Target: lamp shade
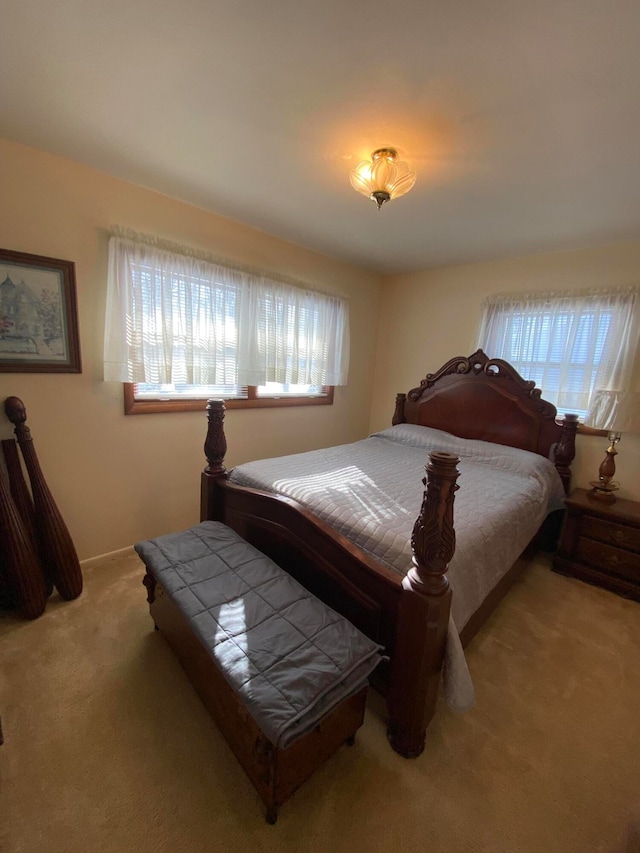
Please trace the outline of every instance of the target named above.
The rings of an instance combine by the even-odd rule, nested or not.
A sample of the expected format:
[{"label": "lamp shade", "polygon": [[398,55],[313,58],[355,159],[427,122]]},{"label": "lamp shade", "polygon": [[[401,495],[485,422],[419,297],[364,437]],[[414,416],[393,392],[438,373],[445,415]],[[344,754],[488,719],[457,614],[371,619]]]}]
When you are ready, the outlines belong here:
[{"label": "lamp shade", "polygon": [[585,425],[600,429],[623,433],[630,433],[640,432],[640,392],[597,390],[592,395],[589,409],[585,418]]},{"label": "lamp shade", "polygon": [[416,180],[416,173],[411,170],[407,163],[398,160],[397,152],[390,148],[383,148],[373,152],[371,161],[362,161],[350,174],[351,185],[359,192],[368,197],[376,203],[379,210],[385,202],[403,195],[412,188]]}]

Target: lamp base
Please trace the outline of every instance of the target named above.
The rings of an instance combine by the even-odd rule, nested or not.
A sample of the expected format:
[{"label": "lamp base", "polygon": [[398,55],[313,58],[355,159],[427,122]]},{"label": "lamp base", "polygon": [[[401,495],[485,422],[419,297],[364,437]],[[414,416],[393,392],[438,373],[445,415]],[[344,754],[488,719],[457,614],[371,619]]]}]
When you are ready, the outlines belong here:
[{"label": "lamp base", "polygon": [[603,502],[610,503],[615,502],[616,498],[614,492],[619,489],[619,482],[612,482],[604,483],[600,481],[589,481],[592,488],[588,493],[589,498]]}]

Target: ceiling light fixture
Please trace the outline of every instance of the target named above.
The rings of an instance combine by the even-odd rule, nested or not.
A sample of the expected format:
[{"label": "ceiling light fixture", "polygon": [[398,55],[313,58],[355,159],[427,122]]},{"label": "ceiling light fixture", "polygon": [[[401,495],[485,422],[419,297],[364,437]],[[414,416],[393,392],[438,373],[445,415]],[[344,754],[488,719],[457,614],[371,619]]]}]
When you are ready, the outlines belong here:
[{"label": "ceiling light fixture", "polygon": [[385,202],[403,195],[409,191],[414,185],[416,180],[416,173],[411,171],[407,163],[398,160],[397,150],[390,148],[382,148],[373,151],[371,161],[367,160],[361,162],[350,174],[350,182],[354,189],[366,196],[376,203],[379,211]]}]

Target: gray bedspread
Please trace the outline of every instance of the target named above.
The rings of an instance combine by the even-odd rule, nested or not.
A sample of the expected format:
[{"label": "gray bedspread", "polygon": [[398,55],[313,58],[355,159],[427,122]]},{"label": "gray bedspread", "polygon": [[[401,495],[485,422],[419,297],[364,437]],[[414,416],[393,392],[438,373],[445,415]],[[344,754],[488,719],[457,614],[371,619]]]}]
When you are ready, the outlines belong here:
[{"label": "gray bedspread", "polygon": [[252,462],[234,468],[230,476],[232,482],[293,498],[384,565],[404,576],[411,565],[410,535],[422,502],[424,468],[430,450],[446,451],[460,456],[458,486],[454,509],[456,552],[448,570],[452,593],[452,615],[446,650],[445,682],[448,704],[461,710],[473,703],[473,690],[458,635],[470,617],[519,556],[549,512],[564,506],[564,490],[554,464],[536,454],[487,442],[466,440],[435,429],[404,424],[390,428],[355,443],[306,453]]},{"label": "gray bedspread", "polygon": [[380,661],[380,646],[361,633],[352,624],[317,599],[267,557],[224,525],[208,520],[188,530],[135,544],[135,550],[185,617],[263,732],[279,747],[285,748],[316,725],[331,709],[364,687],[371,672]]}]

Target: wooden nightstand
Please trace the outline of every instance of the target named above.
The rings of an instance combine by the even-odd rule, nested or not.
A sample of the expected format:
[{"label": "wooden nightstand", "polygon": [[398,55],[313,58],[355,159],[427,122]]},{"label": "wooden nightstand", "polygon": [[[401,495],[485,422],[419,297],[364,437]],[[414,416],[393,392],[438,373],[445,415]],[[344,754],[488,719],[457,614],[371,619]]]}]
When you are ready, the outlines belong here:
[{"label": "wooden nightstand", "polygon": [[618,499],[610,505],[589,497],[589,491],[577,488],[566,500],[567,509],[559,547],[553,565],[555,571],[599,585],[624,596],[640,601],[640,503],[624,499]]}]

